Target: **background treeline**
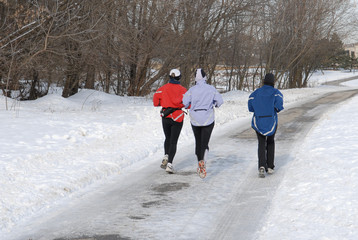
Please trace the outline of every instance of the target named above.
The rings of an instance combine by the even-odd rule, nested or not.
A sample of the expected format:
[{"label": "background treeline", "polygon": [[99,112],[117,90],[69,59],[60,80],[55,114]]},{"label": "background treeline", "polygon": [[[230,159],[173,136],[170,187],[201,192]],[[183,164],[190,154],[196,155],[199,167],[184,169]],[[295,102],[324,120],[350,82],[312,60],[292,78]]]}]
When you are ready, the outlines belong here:
[{"label": "background treeline", "polygon": [[311,71],[325,67],[340,67],[340,61],[347,61],[341,40],[350,31],[346,26],[353,26],[354,17],[352,5],[349,0],[157,0],[0,0],[0,87],[4,95],[14,98],[14,91],[18,99],[35,99],[46,94],[51,84],[63,87],[62,97],[68,97],[76,93],[79,88],[97,89],[121,95],[142,96],[149,94],[151,90],[164,83],[171,68],[180,68],[183,77],[182,82],[184,86],[189,87],[194,67],[202,67],[207,71],[210,83],[225,86],[226,90],[241,90],[254,89],[265,72],[273,71],[278,79],[278,87],[283,88],[305,87]]}]

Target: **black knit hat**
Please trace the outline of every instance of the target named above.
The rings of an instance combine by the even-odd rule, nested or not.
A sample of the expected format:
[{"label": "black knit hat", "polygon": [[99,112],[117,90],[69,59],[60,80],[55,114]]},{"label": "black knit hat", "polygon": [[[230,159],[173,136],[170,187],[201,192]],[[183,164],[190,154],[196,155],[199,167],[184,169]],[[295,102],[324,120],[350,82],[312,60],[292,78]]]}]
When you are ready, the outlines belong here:
[{"label": "black knit hat", "polygon": [[271,73],[267,73],[265,76],[264,80],[264,84],[267,85],[274,86],[275,78],[273,74]]}]

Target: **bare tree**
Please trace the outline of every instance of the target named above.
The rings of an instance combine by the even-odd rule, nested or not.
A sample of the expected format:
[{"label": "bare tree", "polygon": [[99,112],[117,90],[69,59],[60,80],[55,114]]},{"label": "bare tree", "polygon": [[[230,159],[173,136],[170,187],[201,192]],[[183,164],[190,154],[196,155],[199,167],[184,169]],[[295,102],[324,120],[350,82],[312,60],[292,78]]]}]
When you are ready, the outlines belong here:
[{"label": "bare tree", "polygon": [[315,52],[313,47],[317,47],[317,42],[324,38],[329,38],[333,33],[333,31],[342,23],[338,20],[347,14],[350,2],[342,0],[331,0],[327,1],[319,0],[316,1],[283,0],[271,1],[272,4],[268,6],[270,10],[269,22],[264,29],[269,35],[266,51],[266,71],[276,71],[276,75],[279,77],[287,75],[287,80],[282,83],[281,87],[286,87],[290,88],[299,87],[304,87],[304,70],[309,62],[306,61],[309,55]]},{"label": "bare tree", "polygon": [[306,87],[308,74],[319,66],[318,62],[325,60],[328,56],[323,49],[323,43],[331,43],[334,32],[343,37],[347,29],[343,27],[350,18],[350,0],[344,0],[196,0],[169,1],[165,0],[90,0],[86,1],[76,0],[51,1],[45,0],[0,1],[0,85],[5,95],[10,96],[14,90],[18,91],[22,99],[34,99],[47,93],[50,84],[55,83],[63,87],[63,96],[68,97],[76,93],[80,87],[96,89],[121,95],[142,96],[150,93],[154,85],[162,85],[167,78],[168,71],[172,68],[181,68],[183,85],[189,88],[193,70],[197,67],[203,67],[208,73],[210,83],[217,84],[221,80],[216,78],[218,67],[226,70],[228,81],[219,83],[226,85],[228,90],[235,89],[255,89],[257,78],[261,78],[265,72],[274,71],[281,87]]}]

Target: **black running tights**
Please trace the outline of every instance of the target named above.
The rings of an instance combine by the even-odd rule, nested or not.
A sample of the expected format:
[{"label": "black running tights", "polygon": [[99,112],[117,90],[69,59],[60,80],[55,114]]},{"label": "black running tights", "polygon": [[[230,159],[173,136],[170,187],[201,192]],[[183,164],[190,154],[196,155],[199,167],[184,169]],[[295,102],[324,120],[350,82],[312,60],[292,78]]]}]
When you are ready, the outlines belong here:
[{"label": "black running tights", "polygon": [[213,123],[207,126],[193,126],[192,124],[192,127],[195,139],[195,144],[196,142],[195,148],[195,152],[198,161],[203,160],[204,160],[205,151],[210,149],[209,148],[208,146],[212,131],[214,127],[214,121]]},{"label": "black running tights", "polygon": [[163,130],[165,135],[164,148],[165,154],[168,154],[168,162],[171,163],[173,162],[173,159],[176,153],[178,140],[183,124],[183,122],[176,122],[170,118],[162,118],[162,122]]}]

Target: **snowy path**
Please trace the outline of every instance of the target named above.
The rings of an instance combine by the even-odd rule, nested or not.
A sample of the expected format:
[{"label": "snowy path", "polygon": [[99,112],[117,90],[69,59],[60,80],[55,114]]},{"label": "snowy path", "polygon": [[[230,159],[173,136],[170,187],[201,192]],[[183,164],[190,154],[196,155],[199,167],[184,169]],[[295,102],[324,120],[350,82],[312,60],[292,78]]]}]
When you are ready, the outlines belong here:
[{"label": "snowy path", "polygon": [[31,223],[15,229],[19,232],[16,239],[163,239],[254,239],[256,234],[265,218],[265,214],[277,187],[285,173],[279,170],[289,162],[297,146],[323,113],[327,111],[338,102],[356,94],[357,90],[348,91],[329,94],[310,103],[286,110],[279,115],[280,124],[276,139],[276,173],[263,179],[257,178],[256,145],[256,138],[252,129],[247,129],[250,121],[233,124],[221,133],[214,132],[208,164],[208,177],[202,181],[196,174],[196,164],[194,154],[194,147],[190,145],[180,147],[174,163],[177,173],[173,175],[169,175],[159,168],[160,156],[156,155],[148,157],[148,164],[142,168],[135,166],[133,171],[110,179],[105,186],[98,186],[89,193],[84,190],[81,198],[75,196],[73,202],[60,204],[48,213],[46,217],[40,216]]},{"label": "snowy path", "polygon": [[[310,130],[317,122],[322,115],[338,103],[358,94],[357,90],[345,91],[327,94],[320,98],[312,102],[282,112],[279,117],[279,129],[276,138],[276,171],[274,175],[261,179],[257,178],[253,172],[257,171],[257,165],[250,167],[250,175],[246,177],[240,189],[237,189],[237,194],[231,201],[218,224],[213,234],[207,239],[256,239],[255,234],[264,219],[272,198],[282,178],[285,173],[280,171],[283,165],[287,164],[294,156],[293,154],[299,149],[300,143]],[[253,143],[256,138],[251,129],[237,135],[238,139],[250,139]]]}]

